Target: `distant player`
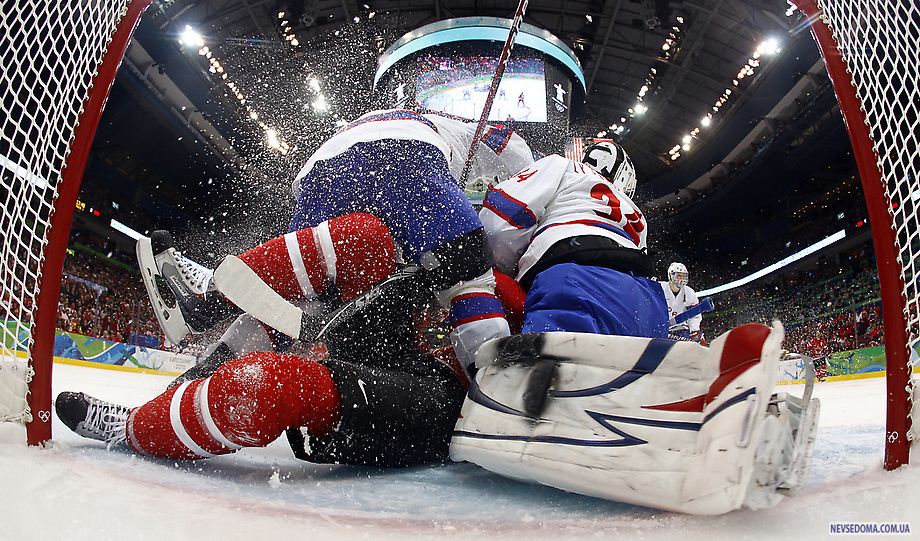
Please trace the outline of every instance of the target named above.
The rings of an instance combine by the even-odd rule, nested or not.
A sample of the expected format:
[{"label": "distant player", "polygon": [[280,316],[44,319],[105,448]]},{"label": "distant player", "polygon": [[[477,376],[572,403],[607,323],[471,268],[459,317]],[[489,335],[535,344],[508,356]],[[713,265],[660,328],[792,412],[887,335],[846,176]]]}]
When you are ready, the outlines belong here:
[{"label": "distant player", "polygon": [[521,108],[525,107],[525,96],[524,92],[521,92],[517,100],[517,108]]},{"label": "distant player", "polygon": [[[670,315],[671,319],[700,303],[697,293],[688,285],[689,274],[685,265],[678,262],[672,262],[668,269],[668,280],[660,282],[663,291],[667,300]],[[685,322],[672,324],[669,328],[669,335],[684,340],[691,340],[705,345],[705,338],[701,330],[702,314],[698,314]]]},{"label": "distant player", "polygon": [[667,306],[660,286],[650,278],[655,271],[646,246],[647,228],[645,218],[630,198],[636,186],[635,169],[620,145],[605,142],[587,147],[582,164],[557,155],[546,157],[489,190],[480,214],[498,269],[515,276],[528,291],[523,332],[565,331],[665,338],[667,332]]}]

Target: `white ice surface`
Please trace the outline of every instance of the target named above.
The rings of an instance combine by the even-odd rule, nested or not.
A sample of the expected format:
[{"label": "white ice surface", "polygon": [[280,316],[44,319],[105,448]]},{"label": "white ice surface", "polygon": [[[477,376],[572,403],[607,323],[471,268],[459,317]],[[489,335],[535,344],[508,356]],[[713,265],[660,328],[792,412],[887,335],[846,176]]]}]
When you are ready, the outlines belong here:
[{"label": "white ice surface", "polygon": [[[734,512],[720,517],[691,517],[613,503],[506,480],[467,464],[387,471],[352,467],[315,466],[295,459],[283,439],[263,449],[252,449],[206,461],[179,463],[107,451],[99,442],[78,438],[55,418],[53,446],[49,449],[26,448],[21,425],[0,424],[0,540],[117,540],[198,541],[263,540],[467,538],[503,539],[588,538],[625,540],[812,539],[827,537],[829,521],[912,521],[913,529],[920,530],[920,471],[916,466],[889,473],[881,470],[885,391],[883,378],[856,381],[819,384],[816,393],[823,401],[823,413],[811,476],[803,492],[772,509]],[[81,390],[111,401],[137,405],[161,392],[170,378],[56,364],[53,391]]]}]

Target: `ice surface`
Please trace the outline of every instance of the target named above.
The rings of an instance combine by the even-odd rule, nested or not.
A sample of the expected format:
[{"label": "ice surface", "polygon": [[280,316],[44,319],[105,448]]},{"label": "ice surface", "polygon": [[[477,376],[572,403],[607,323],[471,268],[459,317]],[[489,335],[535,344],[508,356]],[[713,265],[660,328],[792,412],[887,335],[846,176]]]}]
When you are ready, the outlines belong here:
[{"label": "ice surface", "polygon": [[[206,461],[179,463],[106,451],[101,443],[77,437],[55,419],[55,445],[43,450],[25,447],[23,427],[12,424],[0,424],[0,540],[154,540],[158,541],[260,539],[387,539],[446,538],[533,539],[582,537],[625,540],[810,539],[827,537],[829,521],[911,521],[920,530],[920,470],[916,466],[889,473],[881,470],[885,391],[883,378],[819,384],[815,393],[824,401],[812,475],[802,493],[769,510],[736,512],[720,517],[691,517],[598,500],[507,480],[466,464],[395,470],[310,465],[294,458],[283,439],[272,445]],[[53,391],[82,390],[111,401],[137,405],[161,392],[170,378],[57,364]]]}]

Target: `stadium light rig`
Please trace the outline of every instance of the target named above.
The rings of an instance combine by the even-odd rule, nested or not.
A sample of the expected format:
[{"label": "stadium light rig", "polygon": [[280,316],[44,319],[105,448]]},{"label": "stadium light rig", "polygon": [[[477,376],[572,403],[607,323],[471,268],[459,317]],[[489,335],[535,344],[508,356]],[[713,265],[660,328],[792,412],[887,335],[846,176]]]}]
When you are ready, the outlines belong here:
[{"label": "stadium light rig", "polygon": [[329,104],[325,97],[321,93],[312,104],[314,110],[318,113],[323,113],[327,112],[329,108]]},{"label": "stadium light rig", "polygon": [[[606,137],[610,134],[620,135],[624,133],[627,128],[626,124],[628,120],[641,115],[648,111],[648,106],[643,103],[646,95],[650,92],[658,74],[658,69],[652,65],[636,97],[636,105],[627,109],[627,114],[620,118],[620,123],[612,125],[599,133],[597,137]],[[663,62],[667,62],[678,52],[683,35],[681,26],[684,22],[684,17],[676,16],[676,24],[670,30],[661,47],[662,53],[659,58]]]},{"label": "stadium light rig", "polygon": [[[195,30],[191,25],[186,25],[179,42],[188,47],[197,47],[198,55],[205,58],[209,64],[209,72],[215,75],[223,82],[245,111],[249,120],[255,123],[263,130],[271,148],[286,155],[292,147],[278,135],[277,130],[269,126],[264,122],[259,120],[259,115],[247,101],[246,97],[235,82],[231,80],[225,68],[216,55],[207,45],[202,35]],[[279,12],[279,18],[283,18],[284,12]]]},{"label": "stadium light rig", "polygon": [[205,43],[202,35],[198,32],[190,25],[186,25],[178,41],[183,45],[190,48],[199,48],[204,47]]},{"label": "stadium light rig", "polygon": [[760,270],[738,279],[712,288],[697,292],[697,295],[701,297],[727,291],[750,283],[760,278],[762,278],[774,272],[821,250],[847,237],[845,229],[839,231],[815,243]]},{"label": "stadium light rig", "polygon": [[[780,42],[777,38],[771,37],[762,41],[740,69],[731,82],[716,100],[708,113],[701,118],[699,125],[693,128],[691,135],[696,138],[702,128],[709,127],[712,123],[714,115],[719,113],[722,108],[729,102],[730,98],[741,85],[745,78],[753,76],[761,65],[761,57],[766,56],[774,56],[782,51]],[[687,140],[671,148],[668,153],[672,163],[681,157],[680,149],[686,151],[690,150]]]}]

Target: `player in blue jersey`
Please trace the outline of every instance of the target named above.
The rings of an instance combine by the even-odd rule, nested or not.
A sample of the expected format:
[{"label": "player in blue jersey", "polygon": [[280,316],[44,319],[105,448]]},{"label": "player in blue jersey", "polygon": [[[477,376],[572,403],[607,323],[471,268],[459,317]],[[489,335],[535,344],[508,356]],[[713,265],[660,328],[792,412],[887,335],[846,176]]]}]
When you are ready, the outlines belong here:
[{"label": "player in blue jersey", "polygon": [[[453,328],[451,339],[458,357],[465,367],[470,364],[479,345],[491,338],[509,335],[508,326],[494,292],[495,281],[481,223],[459,181],[475,130],[475,124],[443,115],[402,110],[386,110],[367,113],[346,126],[317,150],[298,174],[293,186],[297,201],[290,228],[296,230],[312,227],[328,219],[355,212],[364,212],[376,216],[386,224],[405,260],[424,268],[432,289],[442,304],[451,307]],[[480,140],[469,178],[506,178],[533,162],[532,152],[524,140],[508,128],[488,127]]]}]

